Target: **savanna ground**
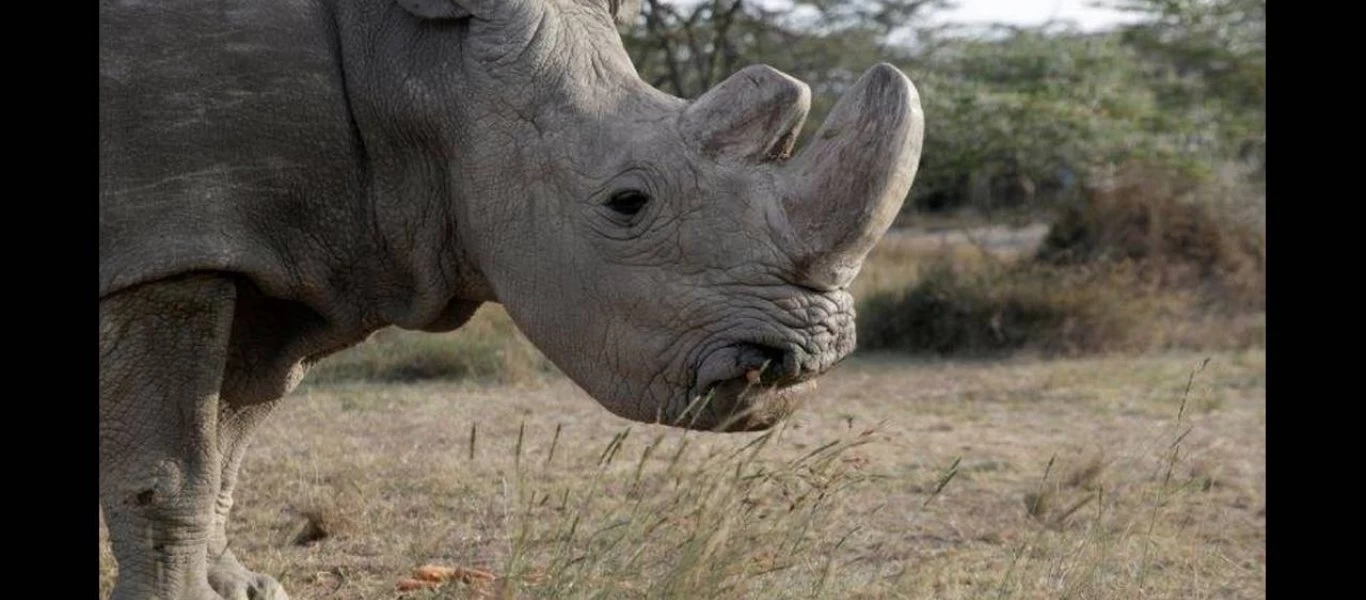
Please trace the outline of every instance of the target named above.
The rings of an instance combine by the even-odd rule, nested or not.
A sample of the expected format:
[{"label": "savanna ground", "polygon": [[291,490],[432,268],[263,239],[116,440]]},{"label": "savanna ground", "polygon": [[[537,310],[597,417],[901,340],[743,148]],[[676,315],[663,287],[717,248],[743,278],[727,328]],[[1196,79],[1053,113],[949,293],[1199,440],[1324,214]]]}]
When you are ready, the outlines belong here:
[{"label": "savanna ground", "polygon": [[[463,330],[442,337],[387,331],[317,369],[262,429],[245,464],[230,534],[243,563],[278,577],[295,598],[515,598],[1259,598],[1265,596],[1265,354],[1262,348],[1259,316],[1230,342],[1196,349],[1174,344],[1073,353],[1026,347],[1005,357],[918,358],[883,352],[860,352],[827,376],[801,411],[773,432],[713,435],[632,423],[612,416],[556,372],[514,330],[499,307],[489,305]],[[930,264],[991,265],[1031,256],[1047,229],[1036,226],[965,233],[895,232],[879,247],[857,284],[858,295],[876,295],[925,277]],[[428,564],[477,568],[497,576],[408,591],[395,585]],[[101,527],[100,591],[107,596],[116,570]]]}]

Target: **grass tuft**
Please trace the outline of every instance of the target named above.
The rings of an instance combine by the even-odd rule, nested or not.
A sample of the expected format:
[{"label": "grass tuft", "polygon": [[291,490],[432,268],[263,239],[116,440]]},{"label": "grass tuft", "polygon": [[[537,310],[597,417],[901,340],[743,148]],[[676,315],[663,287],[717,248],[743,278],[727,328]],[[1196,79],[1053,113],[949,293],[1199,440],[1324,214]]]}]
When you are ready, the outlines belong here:
[{"label": "grass tuft", "polygon": [[[1263,597],[1265,570],[1264,353],[1204,353],[1088,358],[1058,361],[928,362],[856,358],[822,382],[823,395],[776,430],[719,436],[623,422],[607,416],[566,381],[533,388],[442,382],[398,386],[351,383],[300,390],[260,434],[248,459],[229,535],[243,564],[278,577],[295,598],[782,598],[1013,598]],[[478,585],[455,578],[396,594],[394,588],[428,565],[487,573]],[[327,534],[302,547],[293,542],[309,511],[315,513]],[[107,597],[114,570],[102,530],[100,592]],[[342,408],[360,397],[363,411]]]}]

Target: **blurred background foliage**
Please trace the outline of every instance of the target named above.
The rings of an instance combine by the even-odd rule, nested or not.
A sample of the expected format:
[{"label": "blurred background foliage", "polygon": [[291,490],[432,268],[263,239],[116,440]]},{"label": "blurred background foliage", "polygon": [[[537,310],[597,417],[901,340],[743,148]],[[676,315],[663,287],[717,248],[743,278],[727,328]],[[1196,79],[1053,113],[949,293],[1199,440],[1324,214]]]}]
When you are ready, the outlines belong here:
[{"label": "blurred background foliage", "polygon": [[684,98],[694,98],[743,66],[765,63],[807,82],[813,89],[813,109],[805,133],[815,131],[833,102],[868,66],[885,60],[899,66],[917,83],[927,117],[925,152],[915,185],[905,206],[909,213],[1032,211],[1075,199],[1085,185],[1106,185],[1116,170],[1137,163],[1186,184],[1258,184],[1265,170],[1265,0],[1115,0],[1098,4],[1131,13],[1136,18],[1107,32],[1084,32],[1066,23],[978,28],[939,24],[932,17],[954,4],[946,0],[769,0],[646,0],[637,23],[623,30],[624,41],[644,80]]}]

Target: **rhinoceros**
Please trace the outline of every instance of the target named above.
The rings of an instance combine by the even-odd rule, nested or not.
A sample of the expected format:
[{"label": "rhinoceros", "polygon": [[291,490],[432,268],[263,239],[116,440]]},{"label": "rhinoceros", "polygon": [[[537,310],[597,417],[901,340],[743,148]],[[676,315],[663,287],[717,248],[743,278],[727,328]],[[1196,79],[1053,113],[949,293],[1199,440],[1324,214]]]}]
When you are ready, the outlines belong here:
[{"label": "rhinoceros", "polygon": [[872,66],[850,87],[803,150],[792,153],[811,102],[807,85],[766,65],[747,66],[692,102],[658,91],[639,79],[616,29],[640,11],[637,2],[618,0],[105,0],[100,4],[100,503],[119,570],[113,599],[287,598],[275,579],[246,570],[229,549],[225,528],[247,440],[312,364],[388,326],[439,333],[459,328],[483,302],[501,303],[520,329],[557,367],[609,411],[631,420],[708,430],[749,431],[770,427],[794,409],[803,390],[855,348],[854,308],[848,288],[870,249],[890,225],[914,179],[924,133],[917,90],[903,73],[886,63]]}]

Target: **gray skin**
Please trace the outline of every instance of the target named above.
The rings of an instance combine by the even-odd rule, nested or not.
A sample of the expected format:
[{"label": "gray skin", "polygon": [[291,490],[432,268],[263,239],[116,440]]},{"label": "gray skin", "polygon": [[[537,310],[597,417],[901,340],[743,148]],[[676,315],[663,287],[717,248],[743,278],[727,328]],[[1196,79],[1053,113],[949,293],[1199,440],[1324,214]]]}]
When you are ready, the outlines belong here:
[{"label": "gray skin", "polygon": [[807,147],[791,156],[792,144],[810,106],[807,86],[766,66],[745,68],[694,102],[668,96],[639,80],[614,28],[639,8],[617,0],[428,0],[141,2],[100,3],[100,502],[120,571],[114,599],[287,598],[274,579],[245,570],[228,549],[225,527],[239,464],[252,432],[314,362],[390,325],[425,331],[455,330],[484,302],[499,302],[543,353],[607,409],[629,419],[702,429],[741,431],[767,428],[792,411],[811,379],[846,357],[855,344],[853,302],[846,288],[898,209],[915,176],[924,120],[912,83],[888,64],[872,67],[845,95]]}]

